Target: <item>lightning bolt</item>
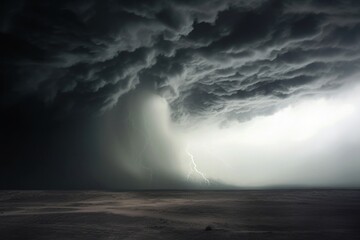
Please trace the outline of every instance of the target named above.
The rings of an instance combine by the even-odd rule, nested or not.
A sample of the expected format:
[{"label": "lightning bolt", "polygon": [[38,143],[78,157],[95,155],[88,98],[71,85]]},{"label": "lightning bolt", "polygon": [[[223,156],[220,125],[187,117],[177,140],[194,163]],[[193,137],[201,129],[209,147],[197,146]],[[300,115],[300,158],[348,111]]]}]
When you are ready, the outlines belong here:
[{"label": "lightning bolt", "polygon": [[190,158],[191,162],[190,161],[190,166],[191,168],[187,176],[188,181],[194,171],[196,173],[203,178],[204,181],[208,184],[210,184],[210,181],[206,178],[205,174],[200,171],[197,169],[197,165],[194,159],[194,157],[189,150],[188,146],[185,150],[185,151]]}]

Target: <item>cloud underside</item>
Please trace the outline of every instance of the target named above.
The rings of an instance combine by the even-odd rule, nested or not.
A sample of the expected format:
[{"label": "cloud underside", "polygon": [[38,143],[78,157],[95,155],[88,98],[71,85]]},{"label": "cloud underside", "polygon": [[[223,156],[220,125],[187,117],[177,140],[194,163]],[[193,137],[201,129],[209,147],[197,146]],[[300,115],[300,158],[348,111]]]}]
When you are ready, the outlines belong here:
[{"label": "cloud underside", "polygon": [[225,119],[241,119],[270,111],[286,100],[328,92],[347,83],[344,79],[358,71],[360,63],[360,2],[356,0],[350,1],[261,1],[218,1],[199,0],[195,1],[21,1],[6,3],[0,15],[1,43],[1,68],[4,91],[2,103],[9,106],[29,96],[36,96],[46,103],[66,112],[80,111],[95,113],[110,109],[130,91],[144,88],[153,90],[169,101],[174,118],[180,121],[186,119],[210,118],[214,116],[221,116]]}]

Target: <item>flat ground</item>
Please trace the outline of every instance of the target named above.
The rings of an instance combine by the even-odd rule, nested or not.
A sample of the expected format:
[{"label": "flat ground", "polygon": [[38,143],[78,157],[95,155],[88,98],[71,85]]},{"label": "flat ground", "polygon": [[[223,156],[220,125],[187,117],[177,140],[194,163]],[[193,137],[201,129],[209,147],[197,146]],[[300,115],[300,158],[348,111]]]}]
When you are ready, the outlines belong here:
[{"label": "flat ground", "polygon": [[[276,190],[274,191],[169,191],[135,192],[55,191],[0,191],[0,239],[49,239],[53,240],[60,239],[185,239],[288,239],[327,239],[360,239],[360,191],[340,190]],[[211,231],[205,231],[206,226],[210,226]]]}]

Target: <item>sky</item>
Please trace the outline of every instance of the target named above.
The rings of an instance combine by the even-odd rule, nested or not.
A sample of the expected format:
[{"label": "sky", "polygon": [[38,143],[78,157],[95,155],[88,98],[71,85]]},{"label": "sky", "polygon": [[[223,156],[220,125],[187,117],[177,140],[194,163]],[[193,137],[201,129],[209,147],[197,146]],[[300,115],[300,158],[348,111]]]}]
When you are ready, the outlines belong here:
[{"label": "sky", "polygon": [[327,188],[360,187],[360,46],[360,2],[356,0],[307,0],[301,1],[279,0],[144,0],[118,1],[112,0],[40,1],[4,1],[0,10],[0,72],[1,80],[0,189],[195,189],[323,187]]}]

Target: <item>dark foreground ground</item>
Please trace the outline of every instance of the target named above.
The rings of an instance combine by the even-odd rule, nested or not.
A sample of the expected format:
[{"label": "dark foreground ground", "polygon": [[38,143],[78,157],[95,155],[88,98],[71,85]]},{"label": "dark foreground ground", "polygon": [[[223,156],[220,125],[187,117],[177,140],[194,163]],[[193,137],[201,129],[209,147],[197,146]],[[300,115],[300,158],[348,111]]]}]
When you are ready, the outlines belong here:
[{"label": "dark foreground ground", "polygon": [[[282,190],[274,191],[206,191],[120,192],[116,193],[108,192],[79,191],[75,192],[45,191],[0,191],[0,240],[12,239],[164,239],[290,239],[313,239],[320,240],[343,239],[360,239],[360,191],[336,190],[296,190],[292,191]],[[206,226],[211,226],[211,231],[205,231]]]}]

